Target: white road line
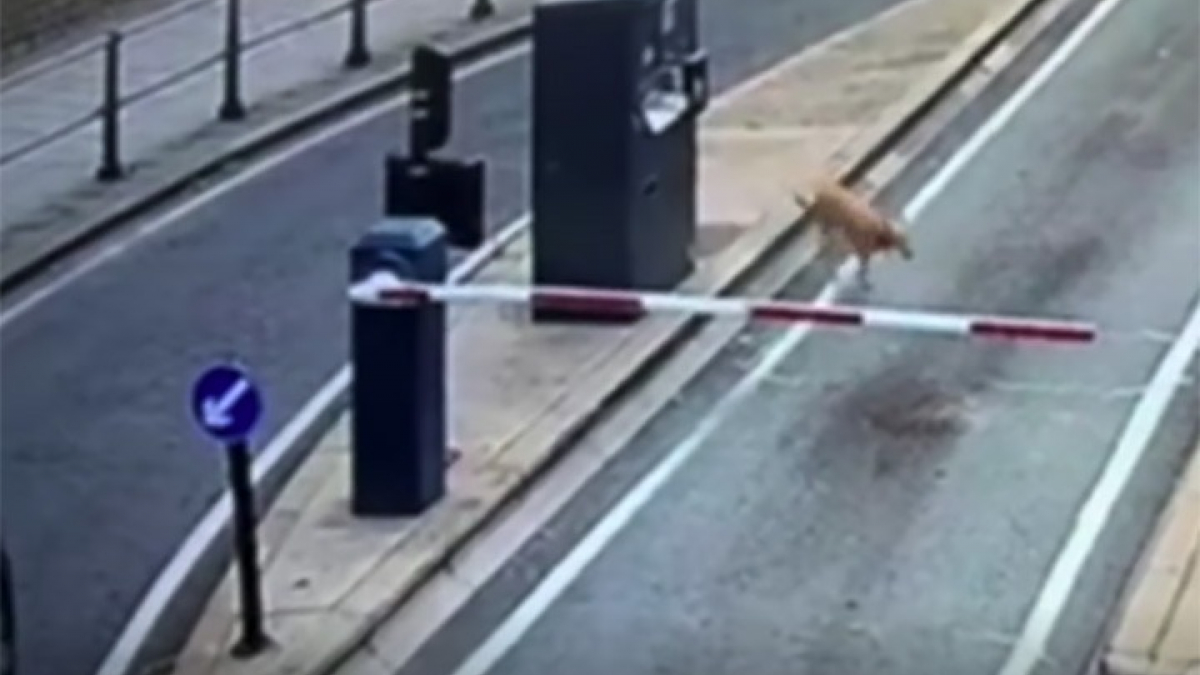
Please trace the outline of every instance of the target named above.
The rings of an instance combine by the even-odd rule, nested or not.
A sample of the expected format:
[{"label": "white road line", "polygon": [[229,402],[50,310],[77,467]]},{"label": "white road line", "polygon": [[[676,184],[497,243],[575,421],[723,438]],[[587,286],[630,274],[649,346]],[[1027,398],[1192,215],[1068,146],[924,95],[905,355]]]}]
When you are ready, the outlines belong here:
[{"label": "white road line", "polygon": [[949,181],[981,150],[984,145],[1009,123],[1018,110],[1050,79],[1123,0],[1103,0],[1070,34],[1024,83],[1020,89],[1002,105],[930,181],[927,185],[928,189],[914,198],[905,211],[906,219],[915,219],[911,212],[919,213],[924,210],[930,201],[944,189]]},{"label": "white road line", "polygon": [[1074,528],[1056,560],[1027,618],[1021,634],[1001,671],[1001,675],[1029,675],[1042,662],[1046,645],[1054,631],[1084,567],[1133,473],[1137,468],[1177,389],[1184,379],[1186,368],[1200,345],[1200,302],[1197,302],[1183,331],[1159,364],[1143,397],[1138,401],[1102,474],[1076,517]]},{"label": "white road line", "polygon": [[[243,171],[236,176],[199,194],[163,215],[136,228],[130,235],[115,241],[43,285],[33,290],[0,313],[0,330],[51,297],[85,276],[129,251],[147,238],[178,222],[186,215],[208,203],[341,134],[406,106],[410,97],[405,93],[390,101],[374,106],[299,142],[284,152],[269,157]],[[472,63],[455,73],[456,80],[466,79],[529,52],[529,44],[523,43]]]},{"label": "white road line", "polygon": [[[791,329],[772,345],[761,361],[738,382],[699,423],[697,427],[603,517],[548,574],[518,606],[455,671],[452,675],[485,675],[509,652],[567,588],[666,483],[727,420],[809,334],[810,327],[802,325]],[[987,143],[1003,130],[1016,114],[1062,66],[1090,33],[1099,19],[1093,14],[1088,21],[1080,25],[1037,70],[969,139],[913,198],[904,208],[904,219],[912,224]],[[835,299],[838,288],[836,281],[823,288],[814,303],[826,306]],[[838,272],[838,277],[844,277],[852,270],[849,261]],[[1098,10],[1101,18],[1112,9],[1102,7]]]}]

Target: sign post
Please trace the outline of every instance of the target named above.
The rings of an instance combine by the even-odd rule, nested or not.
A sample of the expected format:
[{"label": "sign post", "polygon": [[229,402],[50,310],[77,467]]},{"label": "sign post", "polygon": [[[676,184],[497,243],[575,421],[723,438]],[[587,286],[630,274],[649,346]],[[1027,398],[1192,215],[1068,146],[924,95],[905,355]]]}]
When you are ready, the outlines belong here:
[{"label": "sign post", "polygon": [[251,469],[251,454],[247,439],[261,419],[263,399],[248,374],[236,365],[222,364],[208,368],[196,381],[192,389],[191,410],[198,424],[205,433],[222,444],[226,452],[228,479],[232,505],[234,554],[238,571],[242,626],[241,636],[232,648],[232,655],[242,658],[253,656],[264,650],[272,643],[265,630],[257,547],[255,503]]}]

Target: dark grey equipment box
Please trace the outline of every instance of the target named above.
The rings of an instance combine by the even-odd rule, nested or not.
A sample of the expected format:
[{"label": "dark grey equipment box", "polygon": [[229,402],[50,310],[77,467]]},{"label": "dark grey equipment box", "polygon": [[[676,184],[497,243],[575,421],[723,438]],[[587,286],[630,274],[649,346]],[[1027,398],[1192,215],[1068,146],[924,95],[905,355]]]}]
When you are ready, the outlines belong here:
[{"label": "dark grey equipment box", "polygon": [[697,14],[694,0],[548,0],[537,5],[534,15],[533,86],[533,283],[662,291],[676,286],[692,272],[691,248],[696,234],[696,117],[707,101],[706,58],[697,48]]}]

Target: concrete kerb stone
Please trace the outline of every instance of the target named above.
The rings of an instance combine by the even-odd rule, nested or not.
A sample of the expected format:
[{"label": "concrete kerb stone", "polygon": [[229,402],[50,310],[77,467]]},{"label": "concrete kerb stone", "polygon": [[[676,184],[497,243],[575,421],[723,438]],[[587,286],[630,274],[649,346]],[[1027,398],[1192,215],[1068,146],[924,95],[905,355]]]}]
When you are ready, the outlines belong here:
[{"label": "concrete kerb stone", "polygon": [[1200,668],[1200,635],[1195,629],[1200,613],[1196,603],[1200,600],[1200,439],[1192,442],[1192,452],[1137,562],[1128,574],[1126,587],[1106,629],[1105,642],[1093,656],[1092,670],[1105,675],[1190,675]]},{"label": "concrete kerb stone", "polygon": [[[315,675],[333,672],[367,643],[378,626],[401,606],[471,539],[569,449],[572,442],[594,425],[627,392],[655,373],[657,367],[706,323],[702,318],[681,319],[668,327],[644,350],[633,369],[612,386],[597,405],[569,423],[564,431],[552,440],[544,457],[521,476],[496,502],[491,504],[451,539],[444,550],[419,565],[413,574],[384,601],[384,605],[339,641],[340,645],[307,670]],[[944,66],[910,90],[911,94],[895,104],[881,122],[860,137],[852,139],[834,158],[842,167],[837,174],[849,181],[857,181],[949,93],[1018,26],[1043,4],[1046,0],[1025,0],[1011,6],[1006,12],[987,20],[943,62]],[[764,229],[739,241],[741,264],[733,266],[716,285],[715,292],[724,293],[743,282],[757,270],[767,254],[780,248],[804,233],[806,220],[802,218]]]},{"label": "concrete kerb stone", "polygon": [[[364,82],[316,103],[235,141],[216,153],[178,171],[141,194],[129,198],[50,243],[28,260],[5,270],[0,282],[0,295],[6,295],[35,279],[50,268],[87,246],[116,231],[134,219],[152,212],[184,193],[197,183],[213,176],[230,166],[253,158],[357,110],[378,102],[407,87],[410,75],[407,64],[372,77]],[[519,43],[530,35],[532,25],[530,16],[523,15],[483,29],[467,38],[447,46],[457,65],[464,65]]]}]

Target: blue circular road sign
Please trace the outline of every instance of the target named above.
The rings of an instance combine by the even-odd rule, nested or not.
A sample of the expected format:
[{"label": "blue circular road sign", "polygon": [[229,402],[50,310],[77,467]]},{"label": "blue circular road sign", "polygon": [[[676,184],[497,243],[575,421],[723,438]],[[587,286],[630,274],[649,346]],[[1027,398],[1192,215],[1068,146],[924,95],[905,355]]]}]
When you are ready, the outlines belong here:
[{"label": "blue circular road sign", "polygon": [[208,368],[194,383],[191,398],[191,411],[196,421],[203,431],[218,441],[227,442],[242,442],[251,434],[261,418],[263,407],[260,392],[245,371],[235,365],[223,364]]}]

